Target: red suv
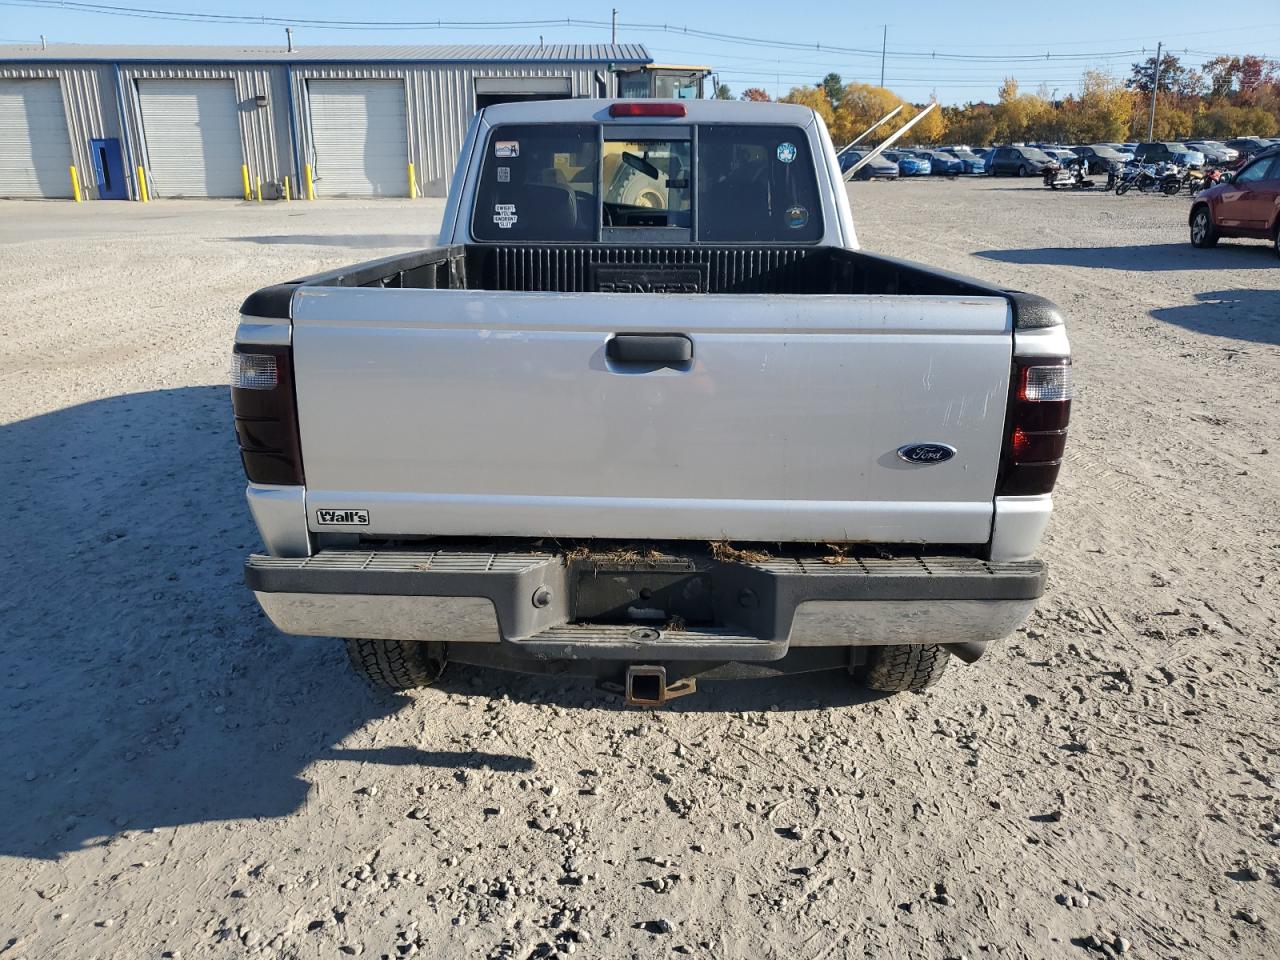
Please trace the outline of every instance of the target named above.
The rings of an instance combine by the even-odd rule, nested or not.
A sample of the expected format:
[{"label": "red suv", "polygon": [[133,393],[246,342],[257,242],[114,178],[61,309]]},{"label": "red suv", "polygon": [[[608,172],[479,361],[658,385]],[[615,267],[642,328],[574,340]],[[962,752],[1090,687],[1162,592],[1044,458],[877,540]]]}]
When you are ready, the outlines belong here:
[{"label": "red suv", "polygon": [[1280,148],[1272,148],[1256,154],[1231,179],[1199,194],[1196,198],[1189,215],[1191,244],[1199,248],[1214,247],[1221,237],[1243,237],[1269,240],[1280,255]]}]

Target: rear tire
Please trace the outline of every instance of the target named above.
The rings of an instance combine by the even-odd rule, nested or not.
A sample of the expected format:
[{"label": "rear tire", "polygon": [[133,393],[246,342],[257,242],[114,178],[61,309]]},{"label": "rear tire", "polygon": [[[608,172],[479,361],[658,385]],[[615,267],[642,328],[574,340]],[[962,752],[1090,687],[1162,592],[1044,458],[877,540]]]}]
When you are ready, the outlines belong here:
[{"label": "rear tire", "polygon": [[869,689],[886,692],[920,692],[938,682],[944,674],[950,654],[940,646],[930,644],[877,646],[868,648],[867,660],[864,676],[864,683]]},{"label": "rear tire", "polygon": [[1202,249],[1212,248],[1217,245],[1219,238],[1213,223],[1211,214],[1207,206],[1200,206],[1192,213],[1190,228],[1190,239],[1193,246]]},{"label": "rear tire", "polygon": [[353,667],[371,686],[379,689],[401,691],[425,687],[437,680],[445,669],[447,658],[444,645],[439,643],[369,639],[346,639],[347,654]]}]

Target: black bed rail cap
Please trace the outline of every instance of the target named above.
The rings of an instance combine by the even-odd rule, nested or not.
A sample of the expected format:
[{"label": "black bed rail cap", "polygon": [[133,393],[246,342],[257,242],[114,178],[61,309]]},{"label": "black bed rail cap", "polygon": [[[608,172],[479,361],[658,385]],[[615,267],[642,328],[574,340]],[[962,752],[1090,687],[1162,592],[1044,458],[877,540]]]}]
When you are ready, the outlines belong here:
[{"label": "black bed rail cap", "polygon": [[1018,291],[1005,291],[1013,311],[1015,329],[1033,329],[1050,327],[1065,324],[1065,318],[1057,305],[1046,298],[1036,295]]},{"label": "black bed rail cap", "polygon": [[258,290],[249,295],[243,302],[240,309],[242,315],[272,320],[291,320],[291,301],[299,282],[291,282],[272,285]]}]

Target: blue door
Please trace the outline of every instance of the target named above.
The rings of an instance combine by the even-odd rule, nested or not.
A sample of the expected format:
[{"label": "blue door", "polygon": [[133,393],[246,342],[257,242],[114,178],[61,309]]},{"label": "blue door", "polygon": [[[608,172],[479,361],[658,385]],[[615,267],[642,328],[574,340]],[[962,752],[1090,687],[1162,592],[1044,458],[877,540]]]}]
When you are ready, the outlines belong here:
[{"label": "blue door", "polygon": [[90,150],[99,199],[116,200],[128,199],[120,143],[118,139],[90,139]]}]

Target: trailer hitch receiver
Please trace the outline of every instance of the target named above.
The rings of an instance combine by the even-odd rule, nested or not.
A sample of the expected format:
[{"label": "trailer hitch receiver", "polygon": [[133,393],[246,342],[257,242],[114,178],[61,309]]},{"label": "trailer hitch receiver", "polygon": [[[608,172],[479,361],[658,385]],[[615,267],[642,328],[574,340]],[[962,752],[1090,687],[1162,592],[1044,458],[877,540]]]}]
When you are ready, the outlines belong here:
[{"label": "trailer hitch receiver", "polygon": [[696,692],[696,678],[685,678],[668,686],[665,667],[654,665],[633,665],[627,668],[625,687],[625,700],[628,705],[651,707],[661,706],[670,700]]}]

